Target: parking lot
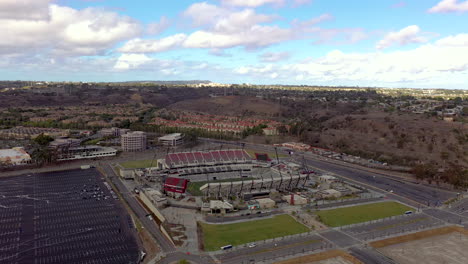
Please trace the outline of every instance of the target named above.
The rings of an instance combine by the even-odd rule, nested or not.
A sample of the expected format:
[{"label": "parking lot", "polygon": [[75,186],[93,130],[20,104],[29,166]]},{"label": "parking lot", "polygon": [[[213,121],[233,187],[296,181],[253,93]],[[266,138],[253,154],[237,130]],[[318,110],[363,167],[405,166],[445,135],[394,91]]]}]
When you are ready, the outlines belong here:
[{"label": "parking lot", "polygon": [[134,235],[133,222],[121,206],[116,196],[105,184],[99,173],[93,169],[88,170],[75,170],[25,175],[5,178],[0,179],[0,263],[7,263],[118,263],[137,263],[139,256],[138,245]]},{"label": "parking lot", "polygon": [[375,222],[362,224],[350,227],[343,228],[342,231],[352,236],[365,241],[372,240],[392,235],[394,235],[411,231],[415,231],[443,225],[443,221],[429,216],[428,215],[419,213],[420,214],[402,215],[380,220]]}]

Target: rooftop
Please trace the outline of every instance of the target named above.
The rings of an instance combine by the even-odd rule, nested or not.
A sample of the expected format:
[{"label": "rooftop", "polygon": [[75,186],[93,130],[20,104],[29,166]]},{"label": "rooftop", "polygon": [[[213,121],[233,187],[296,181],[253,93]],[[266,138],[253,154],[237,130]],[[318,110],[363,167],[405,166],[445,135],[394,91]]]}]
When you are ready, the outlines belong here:
[{"label": "rooftop", "polygon": [[174,133],[170,134],[163,136],[158,139],[162,140],[176,140],[181,138],[182,136],[182,134],[180,133]]},{"label": "rooftop", "polygon": [[24,149],[17,147],[18,148],[6,149],[0,149],[0,158],[6,158],[10,157],[21,156],[28,155],[26,151]]}]

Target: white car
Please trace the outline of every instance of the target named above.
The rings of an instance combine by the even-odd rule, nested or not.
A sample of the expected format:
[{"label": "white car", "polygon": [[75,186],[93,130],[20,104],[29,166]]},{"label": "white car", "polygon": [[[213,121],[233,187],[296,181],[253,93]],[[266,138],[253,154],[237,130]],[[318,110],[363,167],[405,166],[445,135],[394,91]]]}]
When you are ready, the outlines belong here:
[{"label": "white car", "polygon": [[247,247],[251,248],[256,247],[256,244],[255,243],[251,243],[247,245],[249,246]]}]

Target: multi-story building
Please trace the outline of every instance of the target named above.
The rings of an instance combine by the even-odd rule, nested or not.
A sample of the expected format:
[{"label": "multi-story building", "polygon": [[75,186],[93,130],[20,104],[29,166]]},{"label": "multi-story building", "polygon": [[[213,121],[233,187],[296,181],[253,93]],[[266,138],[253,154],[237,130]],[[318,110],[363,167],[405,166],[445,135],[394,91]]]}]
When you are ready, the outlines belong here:
[{"label": "multi-story building", "polygon": [[114,156],[117,154],[117,150],[113,148],[109,147],[105,147],[89,145],[90,146],[85,146],[75,147],[69,148],[57,153],[57,160],[60,161],[73,160],[86,159],[90,159],[108,157]]},{"label": "multi-story building", "polygon": [[142,151],[146,149],[147,139],[146,133],[141,131],[133,131],[135,132],[130,132],[121,136],[121,146],[123,151],[131,152]]},{"label": "multi-story building", "polygon": [[111,127],[113,128],[109,128],[101,129],[99,132],[99,134],[104,137],[118,137],[125,134],[131,130],[127,129],[123,129],[115,127]]},{"label": "multi-story building", "polygon": [[184,140],[183,135],[180,133],[172,133],[174,134],[169,134],[158,138],[158,142],[166,146],[177,146],[183,144]]}]

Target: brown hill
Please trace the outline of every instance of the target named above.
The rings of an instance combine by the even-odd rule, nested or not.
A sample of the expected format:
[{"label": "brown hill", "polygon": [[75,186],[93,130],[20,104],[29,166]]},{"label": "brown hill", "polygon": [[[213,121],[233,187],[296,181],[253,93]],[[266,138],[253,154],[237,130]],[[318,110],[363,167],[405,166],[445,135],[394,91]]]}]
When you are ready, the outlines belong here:
[{"label": "brown hill", "polygon": [[281,111],[281,107],[275,103],[254,97],[240,96],[227,96],[223,97],[204,98],[180,101],[169,106],[168,109],[178,110],[182,110],[198,112],[221,115],[244,116],[270,117],[274,117],[279,115]]}]

